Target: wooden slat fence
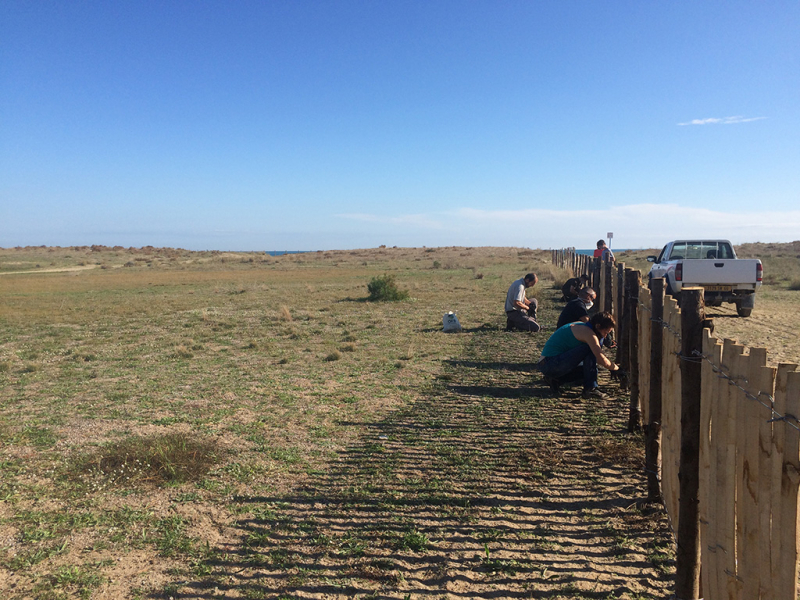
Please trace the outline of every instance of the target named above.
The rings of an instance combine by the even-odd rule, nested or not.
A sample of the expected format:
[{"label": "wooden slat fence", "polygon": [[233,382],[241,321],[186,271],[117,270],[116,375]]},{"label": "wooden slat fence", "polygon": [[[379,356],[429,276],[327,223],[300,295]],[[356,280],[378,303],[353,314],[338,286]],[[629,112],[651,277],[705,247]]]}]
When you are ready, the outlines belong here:
[{"label": "wooden slat fence", "polygon": [[679,336],[680,326],[680,313],[675,300],[667,297],[664,303],[664,327],[666,331],[663,336],[662,351],[663,362],[662,367],[662,474],[661,478],[664,503],[673,525],[673,531],[677,532],[679,524],[679,462],[681,442],[680,435],[681,382],[680,361],[681,340]]},{"label": "wooden slat fence", "polygon": [[649,392],[650,386],[650,371],[649,366],[651,354],[651,336],[650,317],[652,313],[652,303],[650,293],[640,293],[639,301],[642,305],[639,333],[639,341],[637,350],[638,354],[640,367],[639,376],[640,398],[644,400],[641,404],[642,419],[644,423],[650,423],[650,404],[647,400],[647,397],[642,395],[642,389]]},{"label": "wooden slat fence", "polygon": [[[661,433],[653,449],[647,444],[648,465],[654,465],[663,503],[670,519],[678,546],[692,541],[680,539],[681,493],[691,469],[696,469],[700,480],[696,500],[699,570],[700,578],[679,562],[676,577],[676,597],[680,600],[798,600],[798,535],[800,472],[800,371],[795,364],[768,365],[768,349],[744,347],[733,340],[714,338],[711,322],[706,320],[700,347],[687,356],[682,344],[682,313],[675,298],[663,296],[663,315],[654,314],[653,306],[659,306],[648,287],[641,286],[636,293],[625,293],[625,281],[630,269],[586,257],[580,259],[571,248],[558,258],[577,275],[587,273],[598,294],[598,308],[610,310],[617,321],[617,361],[624,370],[635,364],[637,403],[645,429]],[[682,390],[682,373],[689,362],[700,363],[699,396],[699,450],[693,461],[681,461],[682,439],[692,424],[680,421],[686,390]],[[652,383],[660,381],[661,422],[652,419],[655,411],[650,405]],[[635,311],[636,338],[626,337],[631,314],[625,311]],[[653,331],[663,331],[660,353],[652,347]]]}]

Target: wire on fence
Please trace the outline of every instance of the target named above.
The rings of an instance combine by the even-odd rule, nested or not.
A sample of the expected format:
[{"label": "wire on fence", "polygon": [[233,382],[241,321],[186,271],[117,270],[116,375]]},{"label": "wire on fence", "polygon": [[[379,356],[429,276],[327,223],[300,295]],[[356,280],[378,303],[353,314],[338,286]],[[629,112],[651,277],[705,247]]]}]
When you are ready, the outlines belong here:
[{"label": "wire on fence", "polygon": [[[652,322],[656,322],[661,324],[663,328],[668,330],[679,342],[682,342],[681,332],[674,329],[667,322],[662,319],[650,317],[652,318],[648,319]],[[639,307],[643,309],[652,314],[652,310],[640,301],[638,303]]]},{"label": "wire on fence", "polygon": [[[683,356],[680,352],[675,353],[681,360],[692,362],[701,362],[704,360],[710,363],[713,371],[743,392],[746,398],[753,400],[770,410],[773,417],[767,422],[784,422],[800,432],[800,426],[794,424],[800,422],[794,415],[781,415],[774,410],[774,397],[766,392],[760,391],[755,395],[747,391],[745,388],[738,384],[734,378],[712,362],[709,357],[698,351],[693,351],[694,357]],[[680,341],[681,337],[680,332],[676,331],[670,327],[668,323],[661,319],[651,317],[650,321],[659,323]],[[651,313],[651,309],[639,301],[638,303],[639,307]],[[759,399],[762,395],[769,399],[770,404],[766,404]],[[743,378],[745,383],[749,383],[746,378]]]},{"label": "wire on fence", "polygon": [[697,363],[701,363],[703,359],[695,356],[686,356],[681,353],[683,352],[675,352],[674,354],[681,360],[688,362]]},{"label": "wire on fence", "polygon": [[[713,372],[717,373],[719,377],[725,379],[740,390],[746,398],[753,400],[770,410],[772,417],[768,422],[783,422],[800,432],[799,419],[793,415],[782,415],[774,410],[774,397],[766,392],[760,391],[754,395],[741,386],[734,378],[712,362],[709,357],[698,351],[693,351],[693,356],[684,356],[680,351],[674,354],[680,359],[689,362],[701,362],[705,360],[711,365]],[[670,332],[678,341],[682,342],[681,332],[674,329],[663,319],[650,317],[650,321],[660,323],[662,327]],[[643,303],[635,296],[628,296],[627,298],[636,300],[639,307],[652,314],[652,309]],[[769,400],[770,404],[766,404],[760,400],[760,396],[766,396]],[[622,282],[623,276],[619,273],[617,278]],[[746,378],[742,378],[746,384],[748,382]]]},{"label": "wire on fence", "polygon": [[[795,423],[800,423],[797,417],[789,414],[785,415],[780,415],[774,408],[774,397],[770,394],[766,392],[760,391],[756,394],[751,393],[739,384],[736,379],[724,371],[721,367],[716,365],[708,356],[696,350],[692,352],[698,357],[698,360],[704,360],[711,365],[713,372],[717,373],[719,377],[727,380],[729,384],[734,386],[740,390],[746,398],[757,402],[766,408],[769,409],[772,417],[768,422],[783,422],[800,432],[800,427]],[[760,399],[761,395],[769,399],[770,404],[767,404]],[[748,383],[747,379],[743,377],[744,382]]]}]

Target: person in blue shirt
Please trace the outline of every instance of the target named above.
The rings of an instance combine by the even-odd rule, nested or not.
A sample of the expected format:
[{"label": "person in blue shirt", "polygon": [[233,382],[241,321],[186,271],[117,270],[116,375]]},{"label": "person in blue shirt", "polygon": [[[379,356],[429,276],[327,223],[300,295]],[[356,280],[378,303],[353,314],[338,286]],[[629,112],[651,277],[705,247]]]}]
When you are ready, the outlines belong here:
[{"label": "person in blue shirt", "polygon": [[602,350],[603,339],[613,330],[615,323],[613,316],[607,312],[599,312],[592,316],[588,322],[578,321],[564,325],[556,330],[546,342],[537,366],[553,393],[557,395],[562,384],[578,381],[582,381],[583,385],[582,397],[586,399],[593,398],[606,399],[607,395],[599,390],[597,380],[598,364],[612,372],[618,371],[619,367],[603,355]]}]

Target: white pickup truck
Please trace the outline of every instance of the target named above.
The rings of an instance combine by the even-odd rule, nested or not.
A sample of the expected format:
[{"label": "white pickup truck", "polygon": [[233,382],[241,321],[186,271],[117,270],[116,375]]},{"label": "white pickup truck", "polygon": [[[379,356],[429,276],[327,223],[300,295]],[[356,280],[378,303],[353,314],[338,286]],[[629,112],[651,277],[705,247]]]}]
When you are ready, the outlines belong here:
[{"label": "white pickup truck", "polygon": [[732,244],[727,240],[676,240],[666,244],[659,255],[647,257],[648,262],[654,263],[648,275],[649,279],[664,277],[667,294],[677,295],[684,286],[700,286],[704,288],[705,304],[711,306],[719,306],[724,302],[736,304],[737,312],[740,317],[749,317],[754,306],[755,293],[762,283],[763,268],[760,259],[737,259]]}]

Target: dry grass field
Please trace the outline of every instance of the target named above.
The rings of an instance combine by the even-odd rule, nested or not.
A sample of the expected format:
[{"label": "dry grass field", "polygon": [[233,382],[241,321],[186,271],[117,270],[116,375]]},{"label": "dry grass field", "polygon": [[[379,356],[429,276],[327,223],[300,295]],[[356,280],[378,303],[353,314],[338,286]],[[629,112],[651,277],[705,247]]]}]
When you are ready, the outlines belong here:
[{"label": "dry grass field", "polygon": [[[532,369],[548,334],[505,333],[502,303],[509,283],[531,269],[539,274],[540,319],[551,331],[561,306],[557,288],[567,275],[551,266],[547,251],[512,248],[390,248],[283,255],[95,247],[51,248],[0,249],[0,594],[4,598],[272,598],[668,598],[674,569],[668,524],[659,506],[645,505],[642,439],[625,433],[627,401],[605,377],[600,381],[615,397],[610,401],[580,401],[578,389],[553,399]],[[717,333],[766,347],[781,361],[799,361],[796,315],[800,292],[793,289],[799,252],[785,245],[771,251],[788,276],[767,281],[750,319],[737,319],[732,309],[720,308]],[[389,274],[410,297],[398,302],[367,302],[367,283]],[[465,330],[459,334],[441,333],[442,313],[455,310]],[[645,251],[619,257],[646,271]]]}]

